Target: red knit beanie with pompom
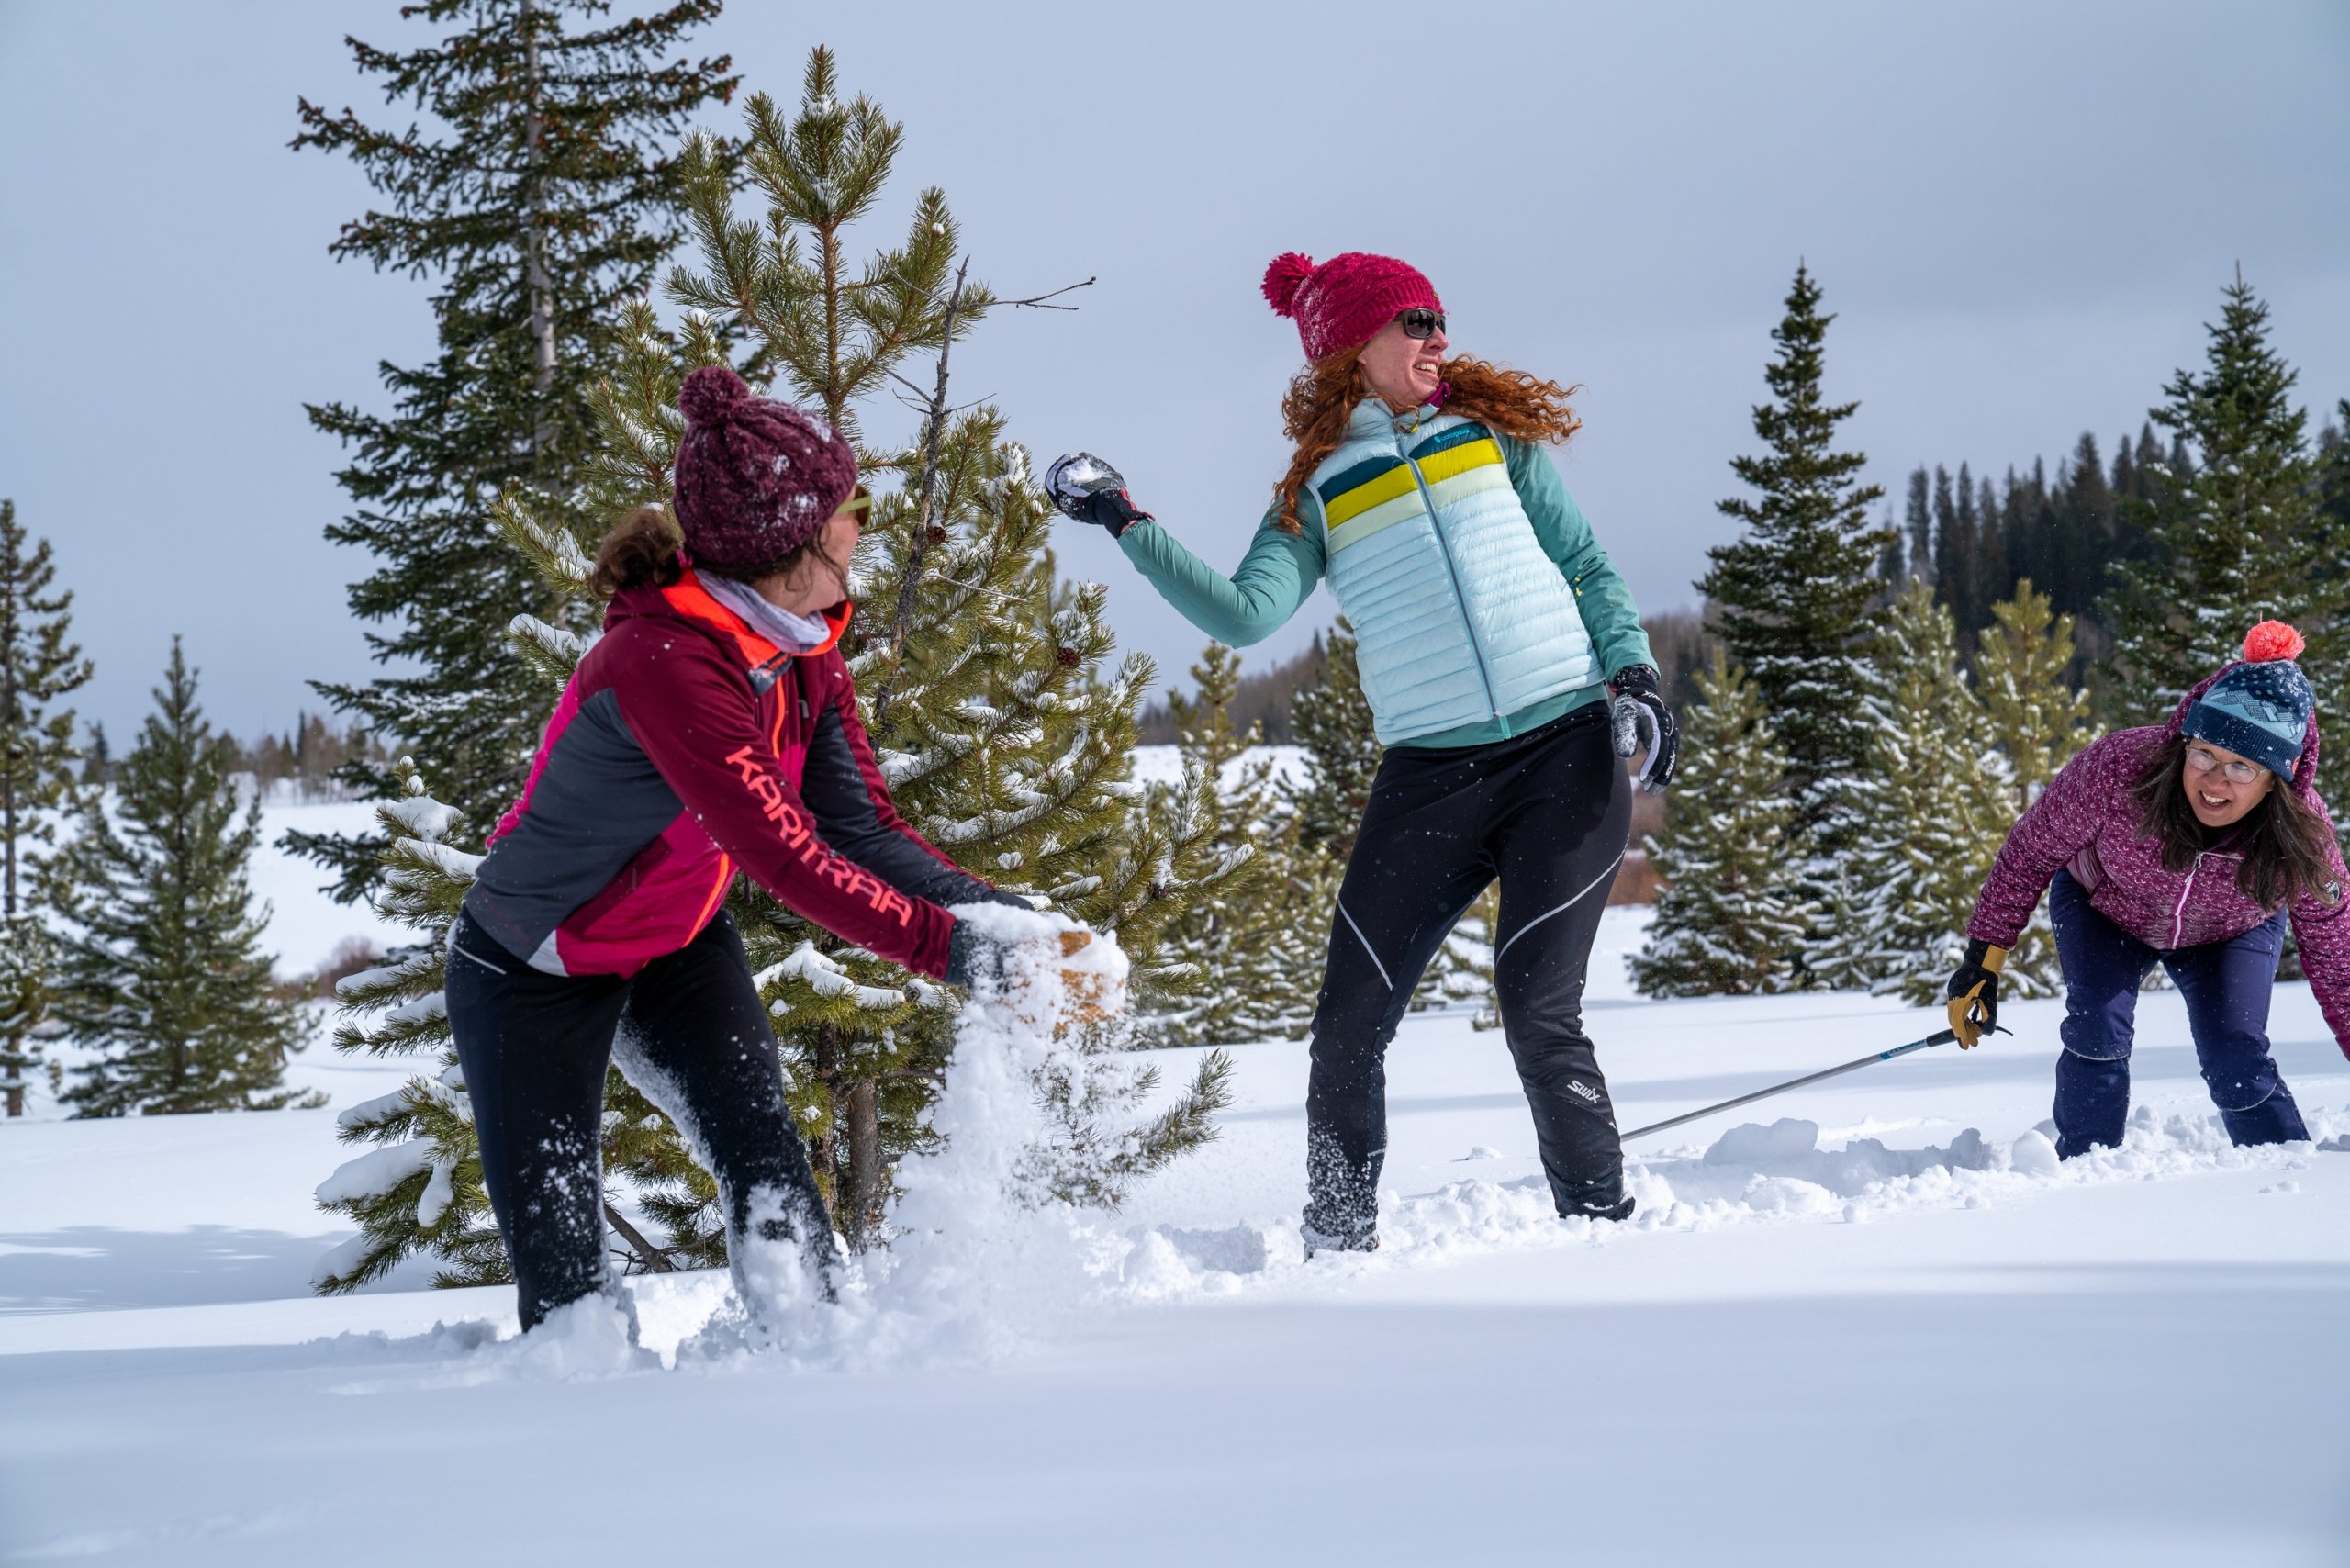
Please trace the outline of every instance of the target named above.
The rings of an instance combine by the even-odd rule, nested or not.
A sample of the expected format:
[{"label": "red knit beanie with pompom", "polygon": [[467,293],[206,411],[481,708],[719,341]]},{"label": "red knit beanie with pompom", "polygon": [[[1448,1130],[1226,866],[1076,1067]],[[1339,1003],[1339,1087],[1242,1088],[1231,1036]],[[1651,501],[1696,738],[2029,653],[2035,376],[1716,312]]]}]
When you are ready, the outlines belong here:
[{"label": "red knit beanie with pompom", "polygon": [[1303,253],[1292,252],[1278,256],[1267,268],[1261,290],[1276,314],[1295,319],[1305,356],[1311,362],[1365,343],[1401,312],[1423,307],[1442,313],[1443,308],[1432,285],[1420,272],[1398,259],[1364,252],[1345,252],[1317,265]]},{"label": "red knit beanie with pompom", "polygon": [[673,510],[693,560],[715,567],[756,568],[779,560],[811,540],[850,496],[857,480],[857,462],[848,443],[820,417],[778,401],[755,397],[735,373],[724,366],[706,366],[686,376],[677,401],[688,425],[676,459]]}]

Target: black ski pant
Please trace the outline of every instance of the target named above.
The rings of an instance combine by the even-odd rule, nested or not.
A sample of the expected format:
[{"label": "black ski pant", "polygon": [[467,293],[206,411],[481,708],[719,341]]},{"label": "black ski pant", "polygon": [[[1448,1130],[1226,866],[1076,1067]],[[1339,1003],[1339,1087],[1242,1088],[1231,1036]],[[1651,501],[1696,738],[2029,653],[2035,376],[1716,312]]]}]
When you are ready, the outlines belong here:
[{"label": "black ski pant", "polygon": [[1622,1198],[1622,1153],[1606,1087],[1581,1020],[1586,962],[1611,881],[1628,842],[1631,787],[1611,745],[1605,703],[1594,703],[1509,741],[1455,750],[1389,748],[1381,762],[1334,913],[1325,979],[1314,1021],[1307,1104],[1308,1226],[1326,1237],[1355,1241],[1371,1235],[1386,1137],[1383,1057],[1427,965],[1464,911],[1497,877],[1501,886],[1494,979],[1504,1031],[1531,1108],[1543,1170],[1562,1215],[1607,1211]]},{"label": "black ski pant", "polygon": [[514,958],[466,914],[456,924],[446,970],[449,1014],[477,1131],[485,1185],[515,1271],[522,1327],[528,1330],[555,1308],[602,1289],[607,1276],[599,1137],[607,1070],[617,1047],[623,1071],[683,1132],[694,1155],[716,1179],[738,1283],[745,1249],[779,1243],[802,1249],[811,1278],[828,1280],[833,1240],[804,1148],[785,1102],[777,1050],[732,918],[722,913],[691,943],[631,976],[543,974]]}]

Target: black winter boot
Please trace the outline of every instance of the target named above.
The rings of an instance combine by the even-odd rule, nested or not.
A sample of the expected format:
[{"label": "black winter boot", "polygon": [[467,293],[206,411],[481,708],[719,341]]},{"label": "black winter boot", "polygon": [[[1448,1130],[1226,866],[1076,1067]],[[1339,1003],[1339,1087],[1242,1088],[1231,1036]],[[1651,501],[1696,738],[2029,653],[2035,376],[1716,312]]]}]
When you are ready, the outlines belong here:
[{"label": "black winter boot", "polygon": [[1372,1252],[1378,1249],[1379,1242],[1375,1230],[1348,1235],[1334,1235],[1316,1230],[1310,1223],[1301,1223],[1304,1260],[1311,1261],[1318,1252]]},{"label": "black winter boot", "polygon": [[1592,1219],[1619,1222],[1628,1219],[1636,1210],[1636,1199],[1628,1193],[1613,1204],[1602,1204],[1595,1201],[1579,1204],[1572,1208],[1562,1213],[1562,1217],[1572,1217],[1579,1215]]}]

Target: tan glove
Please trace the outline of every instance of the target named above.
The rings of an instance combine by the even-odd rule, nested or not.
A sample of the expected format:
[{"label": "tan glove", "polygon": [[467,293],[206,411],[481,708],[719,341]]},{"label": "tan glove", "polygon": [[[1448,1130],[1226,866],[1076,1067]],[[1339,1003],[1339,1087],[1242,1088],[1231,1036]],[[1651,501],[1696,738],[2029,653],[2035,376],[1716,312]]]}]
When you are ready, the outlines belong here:
[{"label": "tan glove", "polygon": [[[1062,1015],[1056,1025],[1057,1033],[1072,1025],[1083,1026],[1104,1023],[1124,1010],[1125,999],[1124,976],[1089,964],[1082,967],[1062,967],[1063,998]],[[1093,934],[1084,929],[1058,933],[1061,954],[1065,959],[1075,958],[1093,944]]]},{"label": "tan glove", "polygon": [[2009,950],[1976,938],[1969,943],[1964,962],[1949,981],[1947,1010],[1950,1026],[1963,1049],[1972,1047],[1997,1026],[1999,976]]}]

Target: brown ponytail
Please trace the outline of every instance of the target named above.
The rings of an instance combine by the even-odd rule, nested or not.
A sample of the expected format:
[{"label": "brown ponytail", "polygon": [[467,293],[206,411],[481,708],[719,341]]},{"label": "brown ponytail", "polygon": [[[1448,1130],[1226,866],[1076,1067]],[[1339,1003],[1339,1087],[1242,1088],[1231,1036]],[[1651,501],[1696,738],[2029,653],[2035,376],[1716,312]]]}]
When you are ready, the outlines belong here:
[{"label": "brown ponytail", "polygon": [[588,580],[590,589],[599,599],[609,599],[626,589],[647,585],[666,587],[679,581],[684,568],[679,554],[683,536],[665,508],[649,504],[628,515],[613,527],[599,547]]}]

